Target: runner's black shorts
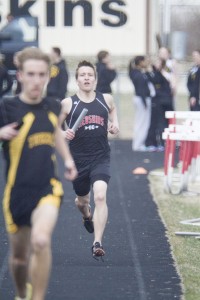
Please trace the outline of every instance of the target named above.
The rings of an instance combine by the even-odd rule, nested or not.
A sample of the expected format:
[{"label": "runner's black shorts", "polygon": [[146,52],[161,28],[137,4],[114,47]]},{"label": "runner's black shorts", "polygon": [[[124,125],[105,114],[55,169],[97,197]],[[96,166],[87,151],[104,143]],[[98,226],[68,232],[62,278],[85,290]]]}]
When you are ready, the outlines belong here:
[{"label": "runner's black shorts", "polygon": [[94,182],[98,181],[100,180],[106,182],[108,185],[108,183],[110,179],[110,159],[106,159],[104,160],[99,161],[101,162],[96,162],[96,161],[84,163],[83,165],[79,165],[77,162],[76,166],[78,171],[78,176],[73,182],[73,186],[75,193],[79,196],[83,196],[87,195],[90,191],[91,186],[93,186]]},{"label": "runner's black shorts", "polygon": [[59,209],[62,201],[63,195],[63,190],[61,182],[55,178],[51,178],[50,182],[46,186],[38,187],[25,187],[21,188],[17,187],[12,188],[7,184],[4,191],[3,208],[7,232],[12,234],[18,232],[19,227],[26,226],[31,226],[31,217],[32,213],[36,207],[47,204],[51,204]]}]

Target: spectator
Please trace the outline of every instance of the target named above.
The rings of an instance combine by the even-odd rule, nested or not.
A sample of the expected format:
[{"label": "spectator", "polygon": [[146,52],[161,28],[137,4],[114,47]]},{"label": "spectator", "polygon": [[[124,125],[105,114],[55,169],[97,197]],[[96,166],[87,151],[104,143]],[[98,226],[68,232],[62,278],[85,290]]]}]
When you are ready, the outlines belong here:
[{"label": "spectator", "polygon": [[62,57],[60,48],[56,47],[53,47],[51,52],[52,64],[50,72],[50,80],[47,86],[47,96],[50,97],[54,97],[60,101],[66,97],[67,91],[68,79],[69,77],[65,61]]},{"label": "spectator", "polygon": [[108,51],[102,50],[97,55],[98,62],[96,63],[97,77],[97,83],[96,90],[102,93],[107,93],[112,94],[111,84],[116,77],[117,74],[114,66],[111,61],[111,59],[110,55]]},{"label": "spectator", "polygon": [[165,112],[174,110],[173,103],[173,94],[170,80],[171,78],[166,70],[166,61],[162,59],[158,58],[152,68],[152,70],[149,74],[149,77],[155,88],[155,95],[152,99],[151,121],[146,141],[146,145],[149,151],[164,151],[164,143],[162,139],[162,133],[168,125],[167,119],[165,117]]},{"label": "spectator", "polygon": [[[16,69],[16,73],[14,79],[13,89],[13,93],[14,95],[18,95],[21,91],[21,84],[17,77],[17,71]],[[18,69],[18,62],[19,64],[18,59],[19,51],[15,53],[13,57],[13,63],[16,68],[17,69]]]},{"label": "spectator", "polygon": [[159,50],[158,57],[163,60],[165,61],[165,70],[170,78],[169,79],[171,83],[171,86],[174,98],[176,96],[177,88],[178,77],[177,72],[177,65],[176,60],[171,57],[171,54],[169,49],[165,47],[161,47]]},{"label": "spectator", "polygon": [[195,50],[194,52],[193,50],[192,56],[194,64],[192,68],[190,70],[188,76],[187,82],[187,86],[189,93],[189,100],[190,110],[193,111],[200,111],[200,101],[199,97],[200,91],[200,50]]},{"label": "spectator", "polygon": [[135,59],[130,61],[129,68],[129,76],[132,82],[135,89],[134,104],[134,114],[135,112],[134,120],[134,124],[133,129],[134,127],[132,147],[133,151],[146,151],[145,141],[146,139],[150,123],[151,111],[151,97],[150,99],[151,91],[148,77],[146,73],[147,61],[145,56],[136,56]]},{"label": "spectator", "polygon": [[1,54],[0,55],[0,99],[11,90],[13,82],[12,77],[10,76],[6,67],[3,63],[3,58]]}]

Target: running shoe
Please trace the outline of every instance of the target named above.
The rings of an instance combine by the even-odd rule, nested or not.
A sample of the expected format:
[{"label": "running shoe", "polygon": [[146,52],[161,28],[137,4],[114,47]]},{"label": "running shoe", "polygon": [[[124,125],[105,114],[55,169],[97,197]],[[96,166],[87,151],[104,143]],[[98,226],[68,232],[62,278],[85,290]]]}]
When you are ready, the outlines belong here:
[{"label": "running shoe", "polygon": [[157,147],[157,152],[163,152],[165,149],[165,147],[160,145],[160,146]]},{"label": "running shoe", "polygon": [[30,283],[26,283],[26,297],[25,298],[21,298],[17,296],[13,299],[15,300],[31,300],[32,298],[32,285]]},{"label": "running shoe", "polygon": [[91,208],[89,205],[89,209],[90,215],[88,218],[83,217],[83,224],[86,229],[89,233],[93,233],[94,231],[94,226],[92,218]]},{"label": "running shoe", "polygon": [[156,152],[157,151],[157,147],[153,145],[149,145],[151,146],[147,146],[146,150],[147,148],[147,152]]},{"label": "running shoe", "polygon": [[92,251],[93,259],[94,257],[97,261],[98,259],[99,258],[103,259],[101,258],[105,255],[105,251],[104,251],[102,246],[99,242],[95,242],[95,243],[92,247]]}]

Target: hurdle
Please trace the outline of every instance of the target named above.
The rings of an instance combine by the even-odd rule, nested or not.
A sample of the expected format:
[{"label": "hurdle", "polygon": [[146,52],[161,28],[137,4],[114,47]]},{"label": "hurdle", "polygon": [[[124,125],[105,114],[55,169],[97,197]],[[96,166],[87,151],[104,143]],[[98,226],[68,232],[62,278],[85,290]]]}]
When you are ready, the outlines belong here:
[{"label": "hurdle", "polygon": [[[162,137],[165,141],[164,173],[164,187],[166,192],[174,194],[180,194],[181,192],[188,191],[188,186],[189,182],[194,182],[200,173],[200,112],[184,111],[167,111],[165,115],[169,122],[169,126],[163,131]],[[179,172],[175,172],[175,159],[176,143],[179,142]],[[173,188],[174,182],[176,182],[176,192]],[[179,185],[178,183],[179,178]]]}]

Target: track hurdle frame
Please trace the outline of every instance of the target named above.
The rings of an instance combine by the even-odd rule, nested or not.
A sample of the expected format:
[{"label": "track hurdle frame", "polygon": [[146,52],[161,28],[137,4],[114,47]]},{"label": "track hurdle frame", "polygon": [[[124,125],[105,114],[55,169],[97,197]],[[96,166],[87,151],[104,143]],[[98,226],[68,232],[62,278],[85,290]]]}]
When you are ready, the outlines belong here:
[{"label": "track hurdle frame", "polygon": [[[184,191],[188,191],[188,183],[190,177],[194,182],[197,174],[197,170],[200,160],[200,112],[184,111],[167,111],[165,115],[168,120],[169,118],[169,127],[165,129],[162,136],[166,141],[165,147],[164,168],[164,183],[165,191],[169,193],[175,194],[179,194]],[[179,161],[181,173],[179,174],[180,178],[180,183],[177,191],[175,193],[172,187],[173,183],[175,156],[176,144],[178,140],[180,142],[179,153]],[[182,120],[181,124],[177,124],[177,120],[181,121]]]}]

